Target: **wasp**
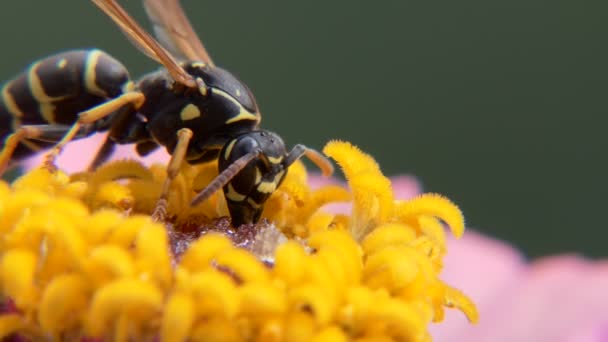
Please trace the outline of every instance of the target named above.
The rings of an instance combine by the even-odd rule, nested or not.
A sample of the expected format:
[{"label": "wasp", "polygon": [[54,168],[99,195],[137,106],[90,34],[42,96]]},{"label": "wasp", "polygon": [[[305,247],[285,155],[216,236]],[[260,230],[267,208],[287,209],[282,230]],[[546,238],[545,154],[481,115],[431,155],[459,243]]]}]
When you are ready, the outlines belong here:
[{"label": "wasp", "polygon": [[319,152],[300,144],[288,151],[280,135],[260,128],[261,115],[255,99],[249,88],[231,73],[215,65],[188,20],[178,0],[144,0],[144,6],[152,23],[158,40],[149,34],[114,0],[92,0],[122,31],[139,50],[162,65],[161,70],[145,75],[137,82],[132,81],[126,68],[117,60],[105,52],[95,49],[63,52],[32,64],[28,70],[4,85],[0,105],[0,136],[4,141],[0,155],[0,173],[10,164],[44,149],[48,149],[45,165],[53,169],[55,159],[68,142],[99,132],[109,132],[90,167],[95,168],[108,160],[116,144],[134,144],[137,153],[143,157],[162,145],[171,154],[166,179],[153,215],[157,219],[164,219],[170,185],[183,162],[195,164],[218,160],[218,176],[193,198],[191,205],[197,205],[222,188],[234,227],[259,221],[266,200],[282,182],[291,164],[304,155],[329,176],[333,171],[331,163]]}]

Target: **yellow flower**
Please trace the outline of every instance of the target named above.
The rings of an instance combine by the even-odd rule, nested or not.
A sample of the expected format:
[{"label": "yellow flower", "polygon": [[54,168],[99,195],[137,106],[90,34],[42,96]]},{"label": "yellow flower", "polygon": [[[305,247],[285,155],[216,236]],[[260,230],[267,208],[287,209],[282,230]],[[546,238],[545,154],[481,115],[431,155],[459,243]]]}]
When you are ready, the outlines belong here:
[{"label": "yellow flower", "polygon": [[[437,194],[426,194],[407,201],[396,201],[389,182],[373,159],[346,142],[330,142],[323,151],[341,166],[350,188],[333,185],[311,190],[304,167],[298,163],[291,167],[287,178],[266,204],[262,223],[230,229],[226,205],[220,192],[198,207],[190,208],[190,199],[218,173],[214,163],[198,166],[184,165],[170,192],[167,222],[156,223],[150,217],[165,177],[164,166],[144,167],[134,161],[113,162],[93,172],[70,175],[39,169],[31,171],[10,185],[0,182],[0,289],[5,308],[0,316],[0,337],[15,335],[33,339],[77,340],[83,338],[110,341],[146,340],[177,341],[317,341],[378,340],[429,341],[428,324],[442,320],[445,306],[459,308],[473,323],[478,319],[475,305],[463,294],[438,279],[446,249],[443,222],[459,237],[465,226],[458,207]],[[333,214],[322,210],[326,203],[352,201],[351,215]]]}]

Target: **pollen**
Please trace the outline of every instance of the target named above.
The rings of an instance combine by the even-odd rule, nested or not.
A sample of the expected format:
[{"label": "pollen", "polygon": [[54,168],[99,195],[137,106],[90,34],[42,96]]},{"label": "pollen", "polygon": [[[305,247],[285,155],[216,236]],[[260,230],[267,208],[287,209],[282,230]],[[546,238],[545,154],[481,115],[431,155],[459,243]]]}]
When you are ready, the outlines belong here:
[{"label": "pollen", "polygon": [[[445,308],[459,310],[473,323],[479,316],[472,300],[439,278],[446,249],[445,226],[458,238],[464,233],[464,217],[456,205],[438,194],[423,194],[411,200],[396,200],[391,184],[373,158],[347,142],[333,141],[323,151],[341,167],[349,186],[331,185],[311,189],[304,164],[296,162],[266,203],[260,223],[231,228],[226,203],[221,192],[196,207],[189,207],[194,195],[218,174],[216,162],[197,166],[183,165],[169,192],[166,222],[156,222],[150,217],[166,177],[165,165],[143,166],[135,161],[119,161],[104,165],[97,170],[70,175],[41,168],[30,171],[11,184],[0,182],[0,291],[3,304],[0,313],[0,338],[39,340],[146,341],[222,340],[233,341],[326,341],[377,340],[430,341],[429,326],[443,321]],[[348,214],[337,214],[325,209],[327,203],[352,203]]]}]

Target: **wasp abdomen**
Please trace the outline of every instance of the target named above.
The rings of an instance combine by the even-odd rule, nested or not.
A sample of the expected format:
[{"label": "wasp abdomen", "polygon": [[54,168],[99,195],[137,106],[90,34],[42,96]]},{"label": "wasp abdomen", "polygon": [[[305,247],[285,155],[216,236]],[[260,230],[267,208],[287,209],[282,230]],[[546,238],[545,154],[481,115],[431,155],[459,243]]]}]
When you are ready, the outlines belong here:
[{"label": "wasp abdomen", "polygon": [[[0,104],[0,119],[3,129],[0,129],[0,139],[2,139],[22,125],[34,125],[57,124],[71,125],[76,121],[79,113],[108,100],[117,97],[132,86],[128,72],[122,64],[112,57],[102,51],[95,49],[89,50],[76,50],[64,52],[48,57],[34,63],[24,72],[3,86]],[[23,146],[14,153],[15,160],[25,154]],[[35,144],[29,143],[24,145],[46,147],[50,144]],[[28,148],[34,152],[34,148]]]}]

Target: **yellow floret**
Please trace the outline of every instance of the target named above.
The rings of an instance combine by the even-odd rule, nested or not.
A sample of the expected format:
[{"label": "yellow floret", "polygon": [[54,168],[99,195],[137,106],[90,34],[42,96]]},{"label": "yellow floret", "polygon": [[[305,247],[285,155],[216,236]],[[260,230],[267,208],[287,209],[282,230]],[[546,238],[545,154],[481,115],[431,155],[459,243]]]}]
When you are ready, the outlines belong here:
[{"label": "yellow floret", "polygon": [[[297,162],[291,167],[282,185],[269,199],[252,239],[239,248],[225,231],[210,231],[228,212],[221,192],[214,194],[208,201],[192,209],[189,204],[194,195],[217,175],[216,162],[197,166],[183,165],[170,190],[167,222],[154,222],[150,216],[166,176],[165,166],[145,167],[135,161],[108,163],[94,172],[69,175],[40,168],[30,171],[10,185],[0,181],[0,298],[15,304],[15,310],[0,313],[0,339],[13,334],[34,340],[88,338],[121,341],[137,340],[184,341],[387,341],[392,340],[429,341],[428,324],[442,320],[444,308],[458,308],[474,323],[479,317],[471,299],[438,279],[447,246],[443,222],[459,237],[464,230],[463,216],[454,204],[439,195],[427,194],[408,201],[396,201],[389,181],[372,158],[347,142],[330,142],[323,151],[340,164],[349,186],[330,185],[311,190],[303,163]],[[346,215],[323,211],[325,204],[352,201],[352,211]]]}]

